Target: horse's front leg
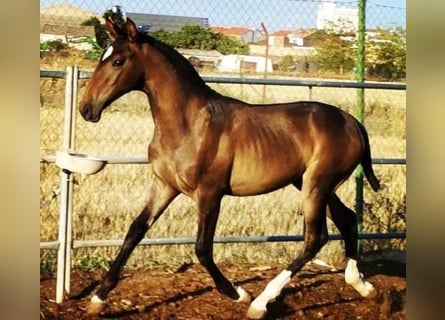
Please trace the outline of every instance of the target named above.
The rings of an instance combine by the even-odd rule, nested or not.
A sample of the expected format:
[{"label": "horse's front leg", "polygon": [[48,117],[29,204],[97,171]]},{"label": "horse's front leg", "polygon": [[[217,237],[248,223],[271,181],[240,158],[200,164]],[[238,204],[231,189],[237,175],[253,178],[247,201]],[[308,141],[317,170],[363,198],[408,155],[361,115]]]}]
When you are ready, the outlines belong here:
[{"label": "horse's front leg", "polygon": [[131,224],[123,243],[116,257],[109,270],[105,275],[96,293],[91,299],[87,311],[90,314],[98,314],[104,310],[106,306],[106,298],[110,291],[116,287],[119,281],[120,273],[123,267],[137,244],[141,241],[145,234],[163,212],[168,205],[176,196],[178,192],[164,183],[159,179],[154,176],[149,192],[149,199],[143,210]]},{"label": "horse's front leg", "polygon": [[202,195],[198,200],[199,221],[198,222],[198,232],[195,251],[200,263],[204,266],[213,279],[216,287],[219,292],[239,302],[250,302],[250,296],[244,289],[239,286],[236,286],[223,275],[216,265],[213,258],[213,240],[220,209],[221,196],[212,196],[207,193],[206,195]]}]

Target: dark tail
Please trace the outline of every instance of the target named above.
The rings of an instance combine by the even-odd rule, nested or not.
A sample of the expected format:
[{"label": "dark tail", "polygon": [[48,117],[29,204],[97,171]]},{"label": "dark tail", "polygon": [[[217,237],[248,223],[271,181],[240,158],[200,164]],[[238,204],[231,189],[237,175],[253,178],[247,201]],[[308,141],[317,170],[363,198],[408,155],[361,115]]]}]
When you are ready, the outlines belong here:
[{"label": "dark tail", "polygon": [[357,122],[362,133],[363,139],[364,139],[365,147],[363,155],[361,160],[361,164],[365,175],[371,186],[374,191],[378,191],[380,189],[380,185],[379,181],[375,175],[372,166],[371,154],[370,147],[369,138],[367,132],[365,128],[361,123],[357,121]]}]

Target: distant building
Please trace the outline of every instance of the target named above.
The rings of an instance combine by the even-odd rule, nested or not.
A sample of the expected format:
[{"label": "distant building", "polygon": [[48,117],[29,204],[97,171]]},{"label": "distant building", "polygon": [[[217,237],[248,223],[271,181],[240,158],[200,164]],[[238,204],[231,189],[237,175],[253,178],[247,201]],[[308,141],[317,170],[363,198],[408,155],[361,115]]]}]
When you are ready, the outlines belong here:
[{"label": "distant building", "polygon": [[216,67],[219,72],[239,72],[243,70],[256,72],[261,73],[265,71],[269,72],[273,72],[273,67],[271,59],[267,59],[267,62],[265,58],[261,56],[239,55],[232,54],[226,55],[220,57],[217,61]]},{"label": "distant building", "polygon": [[321,39],[324,34],[324,31],[311,28],[303,28],[295,30],[279,30],[269,35],[269,46],[278,47],[313,47]]},{"label": "distant building", "polygon": [[219,60],[223,55],[219,52],[215,50],[211,50],[189,49],[185,49],[181,48],[177,49],[181,54],[191,62],[194,66],[199,68],[204,67],[214,68]]},{"label": "distant building", "polygon": [[341,29],[344,31],[353,31],[358,30],[358,8],[337,7],[334,0],[323,0],[322,4],[318,11],[317,16],[317,29]]},{"label": "distant building", "polygon": [[279,47],[284,47],[289,45],[289,43],[288,34],[292,31],[286,30],[279,30],[269,35],[268,41],[268,45],[270,46]]},{"label": "distant building", "polygon": [[214,26],[209,27],[213,32],[217,33],[221,33],[225,35],[236,39],[245,43],[255,43],[264,39],[265,39],[265,35],[261,31],[250,28],[244,27],[234,27]]},{"label": "distant building", "polygon": [[150,14],[140,13],[136,13],[126,12],[127,16],[134,21],[140,31],[144,32],[153,31],[157,30],[162,29],[169,31],[173,31],[181,29],[184,25],[198,25],[204,27],[208,27],[208,18],[200,17],[173,16],[167,15]]},{"label": "distant building", "polygon": [[322,30],[318,30],[313,28],[307,29],[300,29],[290,32],[287,36],[291,45],[295,47],[313,47],[317,45],[324,38],[326,33]]}]

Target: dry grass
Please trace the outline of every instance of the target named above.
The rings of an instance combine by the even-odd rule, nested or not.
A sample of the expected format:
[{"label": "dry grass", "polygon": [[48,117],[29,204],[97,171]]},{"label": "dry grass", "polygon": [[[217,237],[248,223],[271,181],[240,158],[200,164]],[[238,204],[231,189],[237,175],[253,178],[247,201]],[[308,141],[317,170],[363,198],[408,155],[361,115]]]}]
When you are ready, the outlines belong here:
[{"label": "dry grass", "polygon": [[[73,239],[122,239],[132,221],[142,208],[146,199],[147,165],[109,165],[100,173],[93,176],[75,175],[73,231]],[[153,124],[148,109],[146,97],[139,93],[130,93],[117,101],[105,112],[102,121],[93,125],[78,118],[76,128],[76,150],[105,156],[144,157],[153,131]],[[302,234],[302,218],[300,210],[300,193],[292,187],[287,187],[266,195],[240,198],[228,197],[223,199],[216,235],[243,235]],[[373,90],[366,92],[366,125],[370,131],[373,157],[405,157],[405,91],[393,91]],[[377,165],[375,169],[384,189],[378,193],[373,193],[365,182],[365,202],[364,231],[372,232],[406,231],[405,194],[406,167],[394,165],[387,166]],[[60,148],[63,119],[63,102],[64,80],[41,79],[41,155],[52,155]],[[265,244],[215,244],[215,256],[217,261],[268,261],[289,262],[295,257],[302,243],[269,243]],[[169,207],[147,236],[160,237],[195,236],[197,214],[193,201],[181,195]],[[41,164],[41,189],[40,235],[41,241],[57,240],[58,197],[52,199],[53,192],[60,185],[59,170],[52,164]],[[189,245],[137,247],[127,266],[137,266],[164,263],[178,264],[186,260],[195,261],[193,247]],[[312,92],[313,98],[338,105],[352,112],[355,101],[355,91],[351,89],[317,89]],[[262,86],[236,85],[214,85],[215,90],[252,102],[260,102]],[[308,89],[268,86],[268,101],[286,101],[307,99]],[[109,247],[92,249],[76,249],[74,255],[79,264],[85,264],[85,257],[92,259],[113,259],[117,248]],[[318,255],[330,263],[343,259],[342,242],[332,240]],[[365,249],[391,248],[405,249],[406,241],[363,241]],[[350,208],[354,205],[355,185],[351,178],[337,192]],[[48,251],[42,251],[42,260],[51,262],[54,255]],[[66,68],[54,63],[40,67],[44,69]],[[337,232],[334,226],[330,225],[331,232]],[[81,83],[79,96],[84,89]]]}]

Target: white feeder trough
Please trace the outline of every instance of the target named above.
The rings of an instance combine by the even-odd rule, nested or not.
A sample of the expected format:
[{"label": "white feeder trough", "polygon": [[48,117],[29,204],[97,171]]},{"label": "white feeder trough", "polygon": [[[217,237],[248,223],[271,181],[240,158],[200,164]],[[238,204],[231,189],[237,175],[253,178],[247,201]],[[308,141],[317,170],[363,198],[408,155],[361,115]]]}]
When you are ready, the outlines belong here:
[{"label": "white feeder trough", "polygon": [[102,170],[107,162],[106,160],[95,157],[90,155],[72,152],[61,151],[57,151],[56,156],[55,162],[57,166],[68,171],[88,175],[94,174]]}]

